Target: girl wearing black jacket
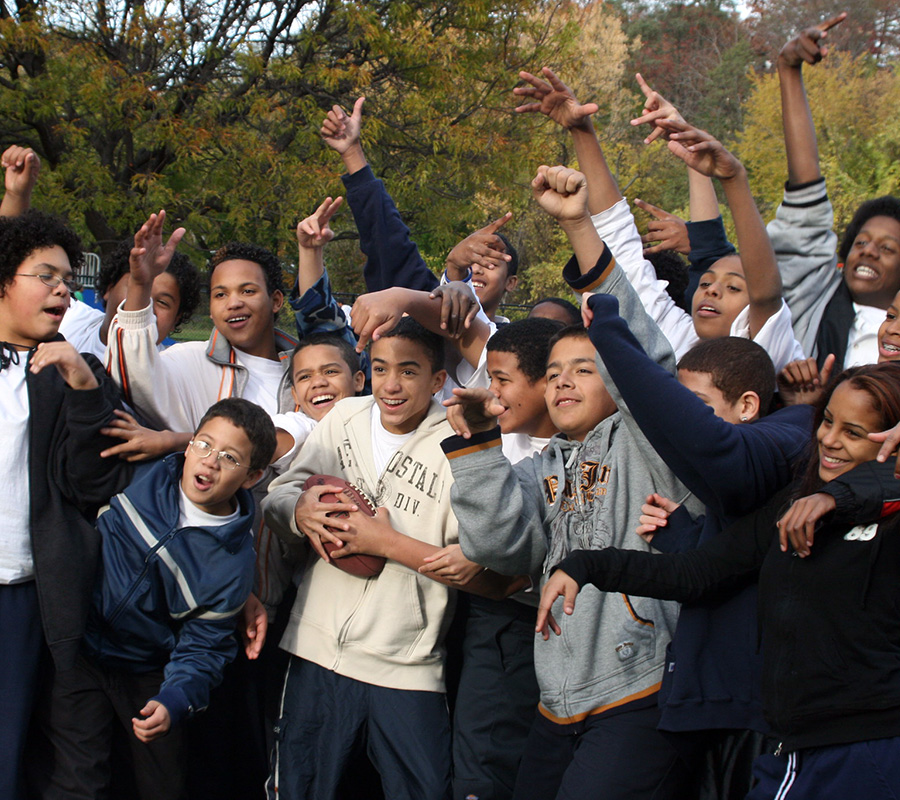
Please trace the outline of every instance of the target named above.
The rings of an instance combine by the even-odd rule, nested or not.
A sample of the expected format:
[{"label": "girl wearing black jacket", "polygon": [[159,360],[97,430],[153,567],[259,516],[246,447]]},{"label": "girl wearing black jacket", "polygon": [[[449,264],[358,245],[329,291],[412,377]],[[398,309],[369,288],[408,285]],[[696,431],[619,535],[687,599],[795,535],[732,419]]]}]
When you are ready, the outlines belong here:
[{"label": "girl wearing black jacket", "polygon": [[542,592],[537,631],[548,637],[548,628],[559,633],[551,609],[561,595],[564,613],[574,613],[576,593],[587,582],[602,590],[688,602],[725,597],[748,576],[758,573],[764,713],[780,743],[773,754],[759,758],[754,772],[759,781],[747,800],[864,797],[868,800],[895,798],[900,791],[900,531],[898,525],[900,483],[893,478],[893,466],[874,462],[880,446],[867,436],[900,423],[900,365],[882,364],[848,369],[834,379],[821,400],[808,463],[796,482],[754,513],[691,552],[664,554],[611,549],[575,552],[561,562]]}]

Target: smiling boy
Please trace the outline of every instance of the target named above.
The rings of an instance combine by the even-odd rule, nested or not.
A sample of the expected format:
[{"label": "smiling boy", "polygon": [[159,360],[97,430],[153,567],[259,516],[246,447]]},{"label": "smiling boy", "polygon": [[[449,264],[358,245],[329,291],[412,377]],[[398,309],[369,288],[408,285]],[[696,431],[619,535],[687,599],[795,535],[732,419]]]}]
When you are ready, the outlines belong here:
[{"label": "smiling boy", "polygon": [[[548,359],[545,398],[551,420],[564,436],[554,437],[545,450],[512,466],[502,455],[495,415],[503,408],[482,390],[458,390],[454,429],[464,432],[441,443],[454,473],[453,508],[459,520],[460,542],[466,556],[503,574],[532,574],[546,570],[572,549],[599,549],[612,545],[641,550],[648,547],[633,535],[647,489],[666,486],[693,509],[700,508],[645,440],[625,407],[617,408],[586,329],[572,326],[553,337]],[[569,625],[558,642],[535,644],[535,665],[541,696],[516,783],[514,798],[681,797],[686,771],[673,746],[655,729],[660,715],[655,705],[662,677],[665,647],[674,631],[678,607],[634,597],[596,592],[591,598],[591,616],[580,626]],[[601,276],[594,287],[616,295],[648,332],[651,357],[673,370],[674,355],[657,329],[652,329],[646,315],[637,316],[637,296],[622,288],[627,280],[596,233],[586,212],[584,177],[570,169],[541,167],[531,187],[540,206],[559,220],[575,250],[577,267],[585,275],[596,269]],[[633,752],[641,752],[641,770],[634,770]]]},{"label": "smiling boy", "polygon": [[[450,778],[449,722],[444,694],[443,640],[453,610],[449,589],[417,572],[423,557],[456,540],[456,523],[449,506],[450,472],[438,444],[450,431],[443,408],[431,397],[444,382],[442,339],[409,318],[405,318],[371,345],[373,397],[346,398],[337,404],[314,429],[290,470],[274,481],[263,505],[267,523],[284,538],[306,537],[319,556],[307,565],[281,646],[292,654],[283,697],[281,735],[273,761],[270,794],[288,798],[333,798],[352,744],[367,729],[369,753],[381,776],[386,796],[419,800],[444,797]],[[314,492],[300,493],[305,479],[316,473],[336,475],[353,483],[378,506],[384,506],[373,519],[354,512],[351,520],[361,538],[376,530],[388,541],[386,567],[377,577],[361,578],[336,569],[323,546],[323,540],[348,541],[355,532],[305,524],[304,509]],[[313,755],[307,742],[317,741]]]},{"label": "smiling boy", "polygon": [[183,455],[173,455],[139,472],[125,491],[113,498],[96,521],[102,538],[102,561],[87,626],[84,648],[73,669],[59,675],[47,704],[46,733],[55,750],[44,771],[44,797],[65,791],[88,797],[101,797],[108,789],[114,729],[126,731],[140,796],[181,797],[185,766],[183,733],[178,723],[207,707],[210,689],[221,680],[224,667],[236,655],[235,623],[252,587],[255,558],[252,533],[254,505],[248,489],[260,478],[275,449],[275,430],[264,410],[244,399],[228,398],[210,407]]},{"label": "smiling boy", "polygon": [[0,432],[0,472],[4,488],[4,512],[0,530],[0,623],[4,638],[4,657],[0,666],[0,695],[3,699],[3,713],[0,717],[0,797],[21,798],[21,760],[33,701],[38,694],[37,677],[42,650],[49,648],[55,668],[63,670],[72,665],[84,625],[98,552],[98,537],[90,521],[95,510],[127,481],[128,468],[102,459],[98,453],[113,442],[100,433],[119,404],[118,393],[96,359],[81,357],[57,332],[68,307],[74,283],[72,270],[82,262],[81,244],[74,232],[55,218],[32,211],[13,218],[0,218],[0,397],[4,423]]}]

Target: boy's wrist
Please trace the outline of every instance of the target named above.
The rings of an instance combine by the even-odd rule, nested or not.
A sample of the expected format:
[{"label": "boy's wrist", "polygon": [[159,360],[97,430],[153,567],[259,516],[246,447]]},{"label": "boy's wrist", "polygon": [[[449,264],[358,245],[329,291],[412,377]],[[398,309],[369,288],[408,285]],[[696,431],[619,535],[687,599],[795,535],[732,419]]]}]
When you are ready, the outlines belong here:
[{"label": "boy's wrist", "polygon": [[363,150],[361,145],[358,141],[348,147],[341,155],[345,168],[349,174],[353,174],[365,168],[368,164]]}]

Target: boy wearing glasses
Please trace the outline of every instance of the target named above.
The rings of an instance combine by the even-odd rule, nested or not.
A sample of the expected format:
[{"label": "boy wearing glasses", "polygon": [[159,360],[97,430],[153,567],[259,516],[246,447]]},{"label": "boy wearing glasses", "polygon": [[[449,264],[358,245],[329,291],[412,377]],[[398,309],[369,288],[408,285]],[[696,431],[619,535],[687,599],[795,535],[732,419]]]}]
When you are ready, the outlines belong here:
[{"label": "boy wearing glasses", "polygon": [[0,216],[0,414],[0,478],[3,488],[3,512],[0,518],[0,628],[3,634],[3,657],[0,661],[0,798],[23,798],[22,760],[33,701],[39,694],[37,678],[43,650],[48,649],[56,668],[64,671],[74,659],[88,607],[98,548],[97,532],[90,522],[94,510],[124,485],[127,468],[100,458],[100,451],[114,443],[101,434],[118,402],[118,393],[96,358],[80,356],[57,332],[69,305],[73,270],[81,264],[82,246],[76,234],[55,218],[33,211],[14,218]]},{"label": "boy wearing glasses", "polygon": [[43,717],[53,754],[46,762],[40,796],[60,796],[67,791],[81,797],[101,797],[108,791],[114,730],[126,730],[139,797],[182,797],[185,743],[179,722],[206,708],[210,689],[220,681],[225,665],[236,656],[235,624],[252,586],[255,560],[252,535],[254,505],[249,489],[261,476],[275,449],[275,428],[267,412],[245,399],[229,398],[215,404],[205,413],[184,454],[174,454],[138,472],[134,480],[103,509],[96,523],[102,538],[102,556],[82,649],[73,669],[58,674]]}]

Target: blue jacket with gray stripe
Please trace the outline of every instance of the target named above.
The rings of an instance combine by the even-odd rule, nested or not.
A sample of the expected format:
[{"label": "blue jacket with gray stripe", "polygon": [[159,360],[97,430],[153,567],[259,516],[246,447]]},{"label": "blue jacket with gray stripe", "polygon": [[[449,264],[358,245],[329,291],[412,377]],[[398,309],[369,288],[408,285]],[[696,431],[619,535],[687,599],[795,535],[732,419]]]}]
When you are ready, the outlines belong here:
[{"label": "blue jacket with gray stripe", "polygon": [[168,709],[173,724],[207,706],[210,689],[220,682],[225,665],[236,656],[235,621],[252,588],[255,559],[252,539],[253,501],[248,490],[238,491],[239,518],[217,527],[180,527],[179,485],[184,461],[183,455],[172,455],[139,471],[129,487],[112,499],[96,521],[102,537],[102,567],[95,588],[85,639],[88,657],[104,666],[136,673],[164,669],[164,679],[156,699]]}]

